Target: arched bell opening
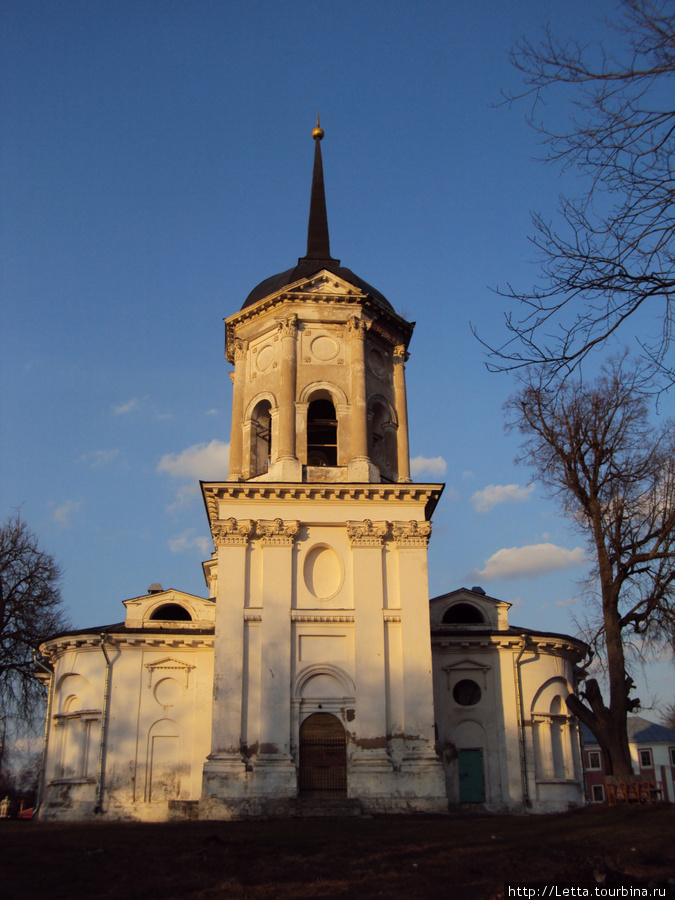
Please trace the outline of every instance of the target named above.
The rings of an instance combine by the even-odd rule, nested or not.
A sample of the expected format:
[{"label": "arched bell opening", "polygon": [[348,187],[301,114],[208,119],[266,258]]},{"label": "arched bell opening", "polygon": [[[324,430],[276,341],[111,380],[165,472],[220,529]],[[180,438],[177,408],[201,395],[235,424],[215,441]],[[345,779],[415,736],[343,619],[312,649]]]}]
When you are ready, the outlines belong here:
[{"label": "arched bell opening", "polygon": [[397,438],[396,432],[397,428],[393,413],[388,404],[382,399],[371,400],[368,418],[368,454],[371,461],[379,468],[382,479],[395,482],[398,477]]},{"label": "arched bell opening", "polygon": [[318,799],[347,798],[347,759],[345,730],[338,718],[330,713],[316,713],[307,717],[300,726],[299,741],[299,797]]},{"label": "arched bell opening", "polygon": [[270,465],[272,449],[272,434],[271,405],[268,400],[263,399],[255,406],[251,418],[250,441],[250,477],[256,477],[267,473]]},{"label": "arched bell opening", "polygon": [[307,465],[316,467],[337,466],[338,448],[338,424],[335,406],[332,399],[326,392],[321,392],[322,396],[314,397],[308,405],[307,418]]}]

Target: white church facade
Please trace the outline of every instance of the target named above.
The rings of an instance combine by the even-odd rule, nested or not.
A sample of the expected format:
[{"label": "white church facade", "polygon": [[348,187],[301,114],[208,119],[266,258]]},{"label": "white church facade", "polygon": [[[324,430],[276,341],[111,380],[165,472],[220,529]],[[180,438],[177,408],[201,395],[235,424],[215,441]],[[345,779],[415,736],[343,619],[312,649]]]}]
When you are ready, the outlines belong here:
[{"label": "white church facade", "polygon": [[496,810],[554,811],[584,802],[578,728],[564,705],[586,646],[575,638],[510,627],[507,604],[474,587],[429,600],[427,554],[432,515],[444,486],[410,481],[405,368],[413,328],[380,293],[330,256],[320,141],[324,134],[317,124],[307,252],[294,267],[259,284],[226,323],[226,357],[234,366],[229,476],[225,481],[201,484],[215,550],[204,566],[208,600],[155,585],[145,595],[127,601],[123,623],[56,636],[41,645],[42,656],[52,666],[39,814],[43,819],[106,817],[159,820],[177,817],[224,818],[258,815],[448,812],[448,806],[470,804]]}]

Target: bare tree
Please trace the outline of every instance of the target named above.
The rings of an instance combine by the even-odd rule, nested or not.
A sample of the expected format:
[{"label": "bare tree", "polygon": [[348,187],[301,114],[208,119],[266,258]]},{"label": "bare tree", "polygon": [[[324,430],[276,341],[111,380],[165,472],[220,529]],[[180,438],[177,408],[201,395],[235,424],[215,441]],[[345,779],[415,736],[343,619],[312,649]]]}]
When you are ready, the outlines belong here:
[{"label": "bare tree", "polygon": [[531,373],[519,392],[506,403],[510,427],[524,435],[520,460],[530,464],[547,490],[557,497],[570,520],[587,538],[592,566],[591,590],[598,602],[596,626],[589,642],[604,661],[610,693],[606,705],[597,679],[587,678],[578,692],[567,699],[568,708],[594,733],[605,755],[609,774],[628,775],[632,771],[626,727],[627,713],[639,707],[639,700],[630,698],[632,686],[628,662],[628,644],[639,647],[672,641],[675,633],[675,425],[668,421],[658,429],[649,424],[648,404],[639,389],[640,371],[629,366],[625,358],[612,361],[592,385],[575,378],[551,380],[550,372]]},{"label": "bare tree", "polygon": [[[547,159],[583,175],[584,192],[577,198],[562,197],[555,225],[535,213],[533,242],[540,258],[540,277],[527,292],[510,286],[500,293],[516,305],[505,315],[509,339],[499,348],[490,347],[493,370],[517,369],[535,364],[550,364],[556,372],[570,372],[595,348],[603,345],[615,334],[625,343],[636,338],[654,376],[657,372],[673,382],[675,371],[669,352],[673,344],[673,292],[675,288],[675,192],[673,188],[673,156],[675,148],[675,6],[668,0],[622,0],[622,17],[609,26],[621,46],[617,52],[576,42],[561,42],[547,30],[539,44],[522,39],[513,50],[512,61],[524,76],[525,90],[508,100],[527,97],[534,101],[530,122],[544,140]],[[543,100],[554,101],[557,110],[567,98],[575,110],[567,130],[556,131],[538,118]]]},{"label": "bare tree", "polygon": [[40,549],[37,538],[18,514],[6,520],[0,529],[0,716],[5,724],[9,721],[26,723],[31,720],[43,696],[43,688],[35,676],[34,649],[46,637],[64,630],[68,624],[61,609],[61,599],[58,584],[62,572],[53,557]]},{"label": "bare tree", "polygon": [[675,731],[675,703],[671,703],[666,707],[665,712],[662,718],[662,724],[667,727],[674,731]]}]

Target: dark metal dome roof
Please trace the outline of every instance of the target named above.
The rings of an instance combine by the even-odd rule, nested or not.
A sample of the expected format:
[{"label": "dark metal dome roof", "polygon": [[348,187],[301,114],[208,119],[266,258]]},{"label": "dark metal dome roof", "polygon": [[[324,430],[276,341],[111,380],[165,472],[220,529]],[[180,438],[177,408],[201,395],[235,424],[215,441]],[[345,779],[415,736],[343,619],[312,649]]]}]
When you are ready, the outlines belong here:
[{"label": "dark metal dome roof", "polygon": [[310,277],[323,269],[326,269],[359,289],[373,297],[388,309],[394,309],[388,300],[377,290],[346,267],[341,266],[339,260],[319,260],[303,258],[298,261],[298,265],[285,271],[269,277],[258,284],[249,294],[241,308],[244,309],[264,298],[305,277]]}]

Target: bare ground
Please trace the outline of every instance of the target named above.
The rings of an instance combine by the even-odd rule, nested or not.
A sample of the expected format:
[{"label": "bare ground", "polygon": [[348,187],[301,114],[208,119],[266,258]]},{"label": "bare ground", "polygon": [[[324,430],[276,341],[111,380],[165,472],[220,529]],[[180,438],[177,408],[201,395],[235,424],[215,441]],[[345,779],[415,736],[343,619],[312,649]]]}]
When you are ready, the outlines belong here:
[{"label": "bare ground", "polygon": [[675,878],[675,807],[593,808],[551,816],[511,816],[391,817],[151,824],[100,822],[93,824],[45,824],[38,822],[0,821],[0,898],[46,898],[50,900],[89,898],[122,898],[126,900],[215,900],[222,897],[237,900],[287,900],[291,898],[453,898],[480,900],[502,896],[505,881],[587,882],[605,878],[605,884],[663,884]]}]

